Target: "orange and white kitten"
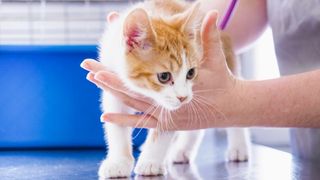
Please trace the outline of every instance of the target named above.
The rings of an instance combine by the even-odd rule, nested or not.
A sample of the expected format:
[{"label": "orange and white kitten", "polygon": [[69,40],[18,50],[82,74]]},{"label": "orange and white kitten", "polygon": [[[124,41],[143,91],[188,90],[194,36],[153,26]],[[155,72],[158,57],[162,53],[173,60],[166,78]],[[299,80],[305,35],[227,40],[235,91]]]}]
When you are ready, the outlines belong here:
[{"label": "orange and white kitten", "polygon": [[[203,16],[199,9],[199,3],[190,4],[183,1],[171,0],[154,0],[137,4],[122,14],[112,13],[108,16],[108,26],[101,40],[99,60],[110,70],[119,76],[129,90],[142,94],[152,99],[168,111],[174,110],[191,101],[193,97],[192,87],[199,65],[202,51],[199,39],[199,31]],[[203,135],[203,131],[192,131],[159,133],[155,130],[150,130],[142,152],[134,170],[137,175],[162,175],[166,173],[166,160],[177,163],[187,163],[195,157]],[[99,171],[99,178],[106,178],[129,177],[134,167],[134,159],[132,155],[131,138],[131,128],[105,123],[104,127],[108,146],[108,155],[101,165]],[[245,136],[245,131],[241,129],[229,129],[228,133],[229,147],[229,160],[236,161],[246,160],[248,156],[247,151],[249,144]],[[115,112],[130,113],[136,112],[122,103],[109,92],[103,92],[102,99],[102,108],[105,113]]]}]

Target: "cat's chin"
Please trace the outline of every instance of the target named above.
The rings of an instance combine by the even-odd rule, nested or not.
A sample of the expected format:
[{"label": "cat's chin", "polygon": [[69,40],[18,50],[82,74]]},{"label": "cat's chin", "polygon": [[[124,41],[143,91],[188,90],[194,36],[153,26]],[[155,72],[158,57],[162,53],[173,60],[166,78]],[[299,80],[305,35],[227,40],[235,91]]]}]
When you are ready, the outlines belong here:
[{"label": "cat's chin", "polygon": [[189,103],[191,100],[187,100],[186,102],[180,103],[176,103],[172,104],[170,103],[162,104],[161,106],[167,110],[172,111],[176,110]]},{"label": "cat's chin", "polygon": [[174,107],[166,108],[167,110],[172,111],[179,109],[181,106],[176,106],[178,107]]},{"label": "cat's chin", "polygon": [[174,106],[176,105],[166,105],[162,106],[167,110],[172,111],[179,109],[181,106],[181,104],[179,105]]}]

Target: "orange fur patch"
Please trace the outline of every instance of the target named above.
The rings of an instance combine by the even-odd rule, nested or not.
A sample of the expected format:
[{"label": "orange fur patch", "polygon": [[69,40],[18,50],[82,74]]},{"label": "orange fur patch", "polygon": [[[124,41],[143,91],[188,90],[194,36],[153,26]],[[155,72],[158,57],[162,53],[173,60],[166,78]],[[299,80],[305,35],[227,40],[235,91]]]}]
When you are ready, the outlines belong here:
[{"label": "orange fur patch", "polygon": [[[181,30],[181,21],[181,17],[174,20],[167,21],[158,17],[150,17],[150,22],[155,34],[153,39],[151,35],[147,35],[148,39],[151,44],[151,51],[141,53],[139,50],[131,51],[126,54],[126,58],[129,77],[134,83],[140,87],[154,90],[155,91],[160,91],[165,86],[158,81],[157,77],[157,73],[168,72],[175,74],[179,72],[182,66],[182,55],[185,54],[188,68],[198,67],[199,65],[202,52],[200,41],[200,30],[198,29],[194,36],[190,39],[190,34]],[[155,0],[150,2],[149,7],[154,8],[156,12],[161,11],[161,12],[165,11],[169,15],[173,15],[184,12],[190,5],[185,3],[181,3],[181,1],[171,0]],[[228,65],[234,73],[236,68],[235,69],[234,55],[231,47],[231,43],[228,37],[224,35],[222,37]]]},{"label": "orange fur patch", "polygon": [[189,35],[184,32],[181,32],[180,27],[176,25],[180,23],[172,21],[170,23],[163,20],[159,18],[151,18],[151,22],[153,29],[156,34],[156,39],[150,39],[150,42],[152,42],[152,50],[146,54],[140,54],[136,51],[129,52],[126,56],[128,67],[129,76],[131,80],[135,82],[139,86],[145,88],[151,89],[159,92],[164,85],[159,82],[157,78],[157,73],[165,72],[169,72],[175,74],[179,72],[182,66],[183,61],[181,56],[185,54],[187,62],[187,66],[190,68],[197,67],[199,63],[200,51],[200,45],[195,39],[190,39]]}]

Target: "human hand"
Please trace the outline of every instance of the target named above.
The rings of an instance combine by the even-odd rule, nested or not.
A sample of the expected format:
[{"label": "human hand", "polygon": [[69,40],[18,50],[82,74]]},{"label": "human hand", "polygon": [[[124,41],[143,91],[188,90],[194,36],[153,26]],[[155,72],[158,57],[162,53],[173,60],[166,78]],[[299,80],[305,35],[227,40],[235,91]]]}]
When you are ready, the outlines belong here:
[{"label": "human hand", "polygon": [[213,127],[223,127],[232,125],[230,121],[226,121],[228,114],[228,108],[232,107],[232,100],[236,99],[236,92],[235,88],[238,87],[238,81],[229,70],[226,64],[226,60],[222,48],[219,30],[217,28],[217,12],[209,12],[202,23],[201,35],[203,50],[203,56],[201,66],[193,89],[194,95],[193,100],[176,111],[169,112],[155,105],[152,100],[141,95],[135,94],[126,90],[121,81],[116,75],[105,70],[103,65],[96,61],[90,60],[86,60],[80,65],[85,69],[89,71],[87,79],[106,91],[111,92],[127,105],[146,113],[142,115],[114,114],[104,114],[100,117],[103,121],[110,122],[125,126],[153,128],[157,127],[163,130],[186,130]]}]

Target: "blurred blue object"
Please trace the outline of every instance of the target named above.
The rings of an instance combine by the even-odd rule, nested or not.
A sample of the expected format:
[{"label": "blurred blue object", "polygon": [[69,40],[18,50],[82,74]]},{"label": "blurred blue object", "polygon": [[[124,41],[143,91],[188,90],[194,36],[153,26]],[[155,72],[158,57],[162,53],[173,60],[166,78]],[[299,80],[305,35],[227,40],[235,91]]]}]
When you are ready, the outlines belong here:
[{"label": "blurred blue object", "polygon": [[[97,87],[86,80],[86,71],[80,68],[81,61],[86,58],[97,58],[97,50],[96,46],[67,46],[0,46],[0,86],[1,90],[0,97],[0,148],[59,148],[82,147],[104,147],[103,133],[102,126],[99,119],[101,113],[99,107],[99,97],[100,91]],[[140,137],[134,139],[134,143],[137,147],[141,144],[145,137],[146,132],[143,130]]]}]

